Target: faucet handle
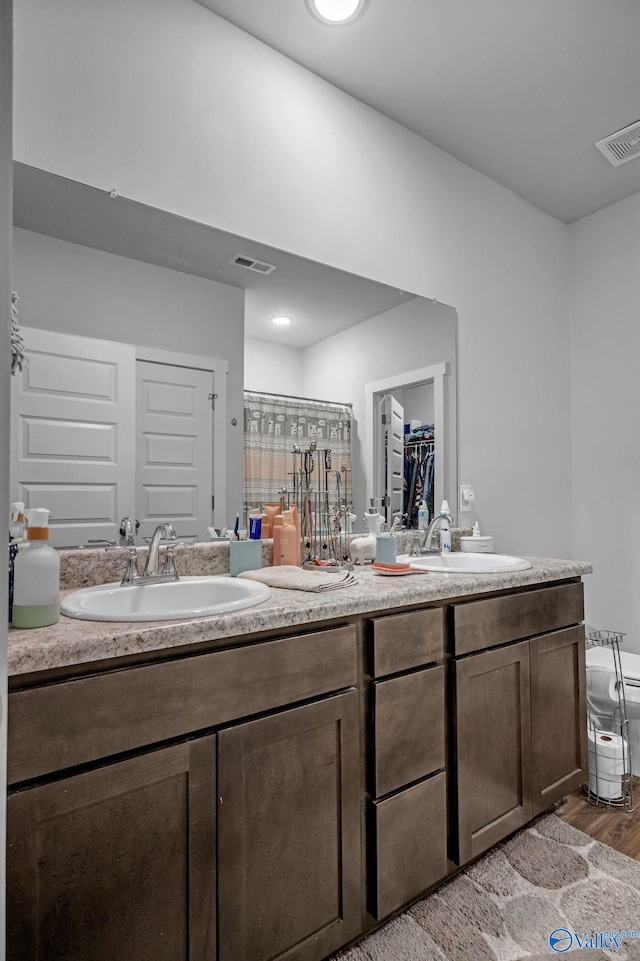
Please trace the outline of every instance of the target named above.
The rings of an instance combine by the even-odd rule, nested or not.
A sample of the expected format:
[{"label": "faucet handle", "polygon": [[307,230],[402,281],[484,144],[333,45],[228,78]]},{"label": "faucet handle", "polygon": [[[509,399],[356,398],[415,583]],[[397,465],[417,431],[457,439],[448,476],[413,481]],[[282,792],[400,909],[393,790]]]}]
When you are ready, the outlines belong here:
[{"label": "faucet handle", "polygon": [[163,568],[162,572],[163,576],[170,576],[175,580],[180,580],[175,566],[174,545],[170,543],[166,545],[166,547]]},{"label": "faucet handle", "polygon": [[137,548],[133,545],[126,548],[128,554],[125,572],[121,582],[121,586],[127,586],[133,584],[136,579],[140,576],[139,573],[137,559]]}]

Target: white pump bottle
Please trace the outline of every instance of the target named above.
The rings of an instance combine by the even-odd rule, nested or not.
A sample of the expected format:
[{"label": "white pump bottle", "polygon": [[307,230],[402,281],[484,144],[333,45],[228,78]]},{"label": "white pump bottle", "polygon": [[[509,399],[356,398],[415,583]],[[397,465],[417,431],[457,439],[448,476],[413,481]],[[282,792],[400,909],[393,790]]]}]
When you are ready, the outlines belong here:
[{"label": "white pump bottle", "polygon": [[59,575],[60,563],[58,553],[47,545],[49,530],[48,525],[49,511],[42,508],[24,512],[29,522],[27,533],[28,546],[18,552],[14,562],[14,586],[12,623],[15,628],[36,628],[55,624],[59,619]]},{"label": "white pump bottle", "polygon": [[440,516],[442,519],[439,526],[440,546],[441,553],[451,553],[451,547],[450,512],[449,503],[444,499],[440,509]]}]

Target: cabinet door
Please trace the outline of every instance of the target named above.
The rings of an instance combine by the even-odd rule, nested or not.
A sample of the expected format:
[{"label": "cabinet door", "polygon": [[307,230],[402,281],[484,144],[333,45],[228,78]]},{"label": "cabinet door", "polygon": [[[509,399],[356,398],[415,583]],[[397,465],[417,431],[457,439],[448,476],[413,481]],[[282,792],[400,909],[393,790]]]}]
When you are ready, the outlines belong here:
[{"label": "cabinet door", "polygon": [[576,789],[583,782],[586,769],[586,683],[584,641],[584,628],[579,626],[534,639],[530,643],[532,729],[533,815],[542,812],[567,793]]},{"label": "cabinet door", "polygon": [[213,961],[215,954],[215,739],[209,737],[156,751],[14,794],[8,800],[8,960],[13,961],[189,961]]},{"label": "cabinet door", "polygon": [[218,857],[219,961],[262,961],[285,958],[289,961],[318,961],[358,934],[361,918],[361,867],[358,696],[355,690],[224,730],[219,733],[218,781]]},{"label": "cabinet door", "polygon": [[455,677],[457,780],[456,790],[458,837],[458,864],[464,864],[527,822],[532,817],[531,783],[531,733],[530,710],[529,643],[525,641],[465,658],[454,664]]}]

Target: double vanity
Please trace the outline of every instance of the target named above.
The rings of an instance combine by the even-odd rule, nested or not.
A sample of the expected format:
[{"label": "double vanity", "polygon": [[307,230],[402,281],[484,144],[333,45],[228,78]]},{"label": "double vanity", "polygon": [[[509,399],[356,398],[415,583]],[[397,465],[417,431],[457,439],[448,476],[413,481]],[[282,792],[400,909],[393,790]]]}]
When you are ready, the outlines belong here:
[{"label": "double vanity", "polygon": [[434,573],[390,578],[358,569],[355,585],[323,594],[276,590],[259,605],[197,620],[103,622],[62,618],[57,625],[36,631],[10,632],[8,855],[8,957],[14,961],[129,961],[320,961],[375,927],[580,785],[586,761],[583,601],[581,578],[591,567],[579,562],[532,558],[529,569],[487,574]]}]

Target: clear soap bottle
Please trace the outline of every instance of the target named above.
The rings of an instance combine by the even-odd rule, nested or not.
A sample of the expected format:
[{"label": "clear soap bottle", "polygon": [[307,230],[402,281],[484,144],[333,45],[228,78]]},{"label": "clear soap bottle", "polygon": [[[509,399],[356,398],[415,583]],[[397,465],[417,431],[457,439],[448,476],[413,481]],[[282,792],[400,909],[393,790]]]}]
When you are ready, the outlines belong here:
[{"label": "clear soap bottle", "polygon": [[49,532],[48,523],[49,511],[41,509],[26,512],[29,524],[27,531],[28,546],[19,551],[14,562],[14,585],[12,623],[14,627],[26,629],[42,627],[54,624],[59,620],[60,611],[59,600],[59,573],[60,565],[58,553],[47,545]]}]

